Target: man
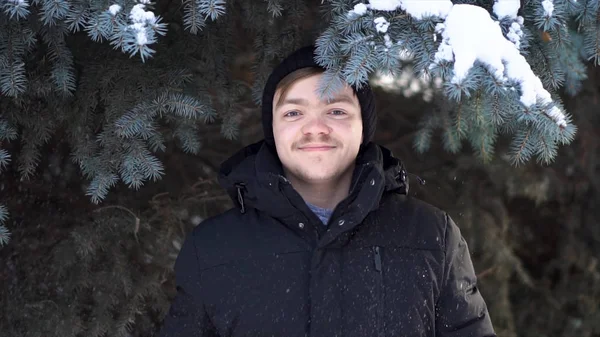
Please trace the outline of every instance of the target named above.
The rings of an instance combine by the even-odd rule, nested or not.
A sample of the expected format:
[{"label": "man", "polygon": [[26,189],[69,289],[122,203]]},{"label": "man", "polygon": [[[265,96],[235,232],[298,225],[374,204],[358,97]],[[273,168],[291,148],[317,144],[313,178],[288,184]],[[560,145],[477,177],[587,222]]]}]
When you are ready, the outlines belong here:
[{"label": "man", "polygon": [[467,246],[458,229],[446,213],[407,195],[408,183],[404,166],[388,150],[371,142],[376,124],[373,94],[368,86],[355,90],[348,85],[327,102],[316,91],[323,70],[315,64],[313,47],[305,47],[290,55],[273,71],[264,89],[262,114],[265,140],[242,149],[221,166],[220,181],[234,199],[236,207],[228,212],[206,220],[195,228],[183,245],[175,266],[178,293],[164,322],[161,336],[202,337],[214,336],[341,337],[423,336],[474,337],[495,336],[485,303],[476,285],[476,278]]}]

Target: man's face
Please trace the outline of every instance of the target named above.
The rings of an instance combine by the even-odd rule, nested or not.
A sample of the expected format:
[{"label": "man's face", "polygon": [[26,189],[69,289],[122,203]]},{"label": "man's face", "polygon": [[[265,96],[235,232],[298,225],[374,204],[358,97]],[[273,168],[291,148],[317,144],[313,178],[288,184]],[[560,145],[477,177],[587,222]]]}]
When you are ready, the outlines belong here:
[{"label": "man's face", "polygon": [[347,86],[336,94],[330,102],[322,101],[316,91],[322,75],[318,74],[297,81],[290,86],[284,98],[280,100],[279,90],[275,93],[274,102],[279,102],[273,108],[273,130],[275,143],[278,155],[287,174],[306,183],[315,183],[324,182],[339,178],[343,174],[347,172],[356,159],[362,139],[363,129],[359,102],[351,87]]}]

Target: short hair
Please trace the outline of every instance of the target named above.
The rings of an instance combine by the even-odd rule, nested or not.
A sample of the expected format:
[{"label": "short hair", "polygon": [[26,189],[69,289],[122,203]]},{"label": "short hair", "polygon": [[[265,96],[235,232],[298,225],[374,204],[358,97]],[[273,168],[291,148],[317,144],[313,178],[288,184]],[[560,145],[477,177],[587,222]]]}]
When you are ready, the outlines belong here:
[{"label": "short hair", "polygon": [[296,70],[285,76],[278,84],[275,91],[280,91],[280,95],[277,101],[273,106],[276,107],[285,97],[291,86],[296,82],[303,79],[316,75],[324,73],[326,71],[322,68],[318,67],[304,67]]}]

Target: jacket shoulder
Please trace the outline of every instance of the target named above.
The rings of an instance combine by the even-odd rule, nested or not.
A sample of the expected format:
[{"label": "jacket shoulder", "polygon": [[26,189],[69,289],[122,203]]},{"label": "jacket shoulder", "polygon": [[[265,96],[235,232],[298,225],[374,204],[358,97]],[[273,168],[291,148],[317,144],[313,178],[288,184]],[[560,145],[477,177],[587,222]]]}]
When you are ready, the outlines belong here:
[{"label": "jacket shoulder", "polygon": [[445,228],[447,213],[443,210],[433,205],[418,198],[411,196],[396,194],[391,197],[391,201],[399,212],[404,213],[408,216],[419,218],[422,221],[430,225],[437,226],[441,226]]}]

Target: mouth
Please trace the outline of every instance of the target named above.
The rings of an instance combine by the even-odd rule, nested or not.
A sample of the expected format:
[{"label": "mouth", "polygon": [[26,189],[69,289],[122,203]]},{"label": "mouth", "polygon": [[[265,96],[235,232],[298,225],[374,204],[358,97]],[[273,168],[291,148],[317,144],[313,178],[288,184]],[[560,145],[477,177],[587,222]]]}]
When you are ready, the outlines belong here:
[{"label": "mouth", "polygon": [[329,150],[335,149],[335,146],[323,145],[310,145],[312,146],[308,146],[300,147],[299,150],[307,152],[330,151]]}]

